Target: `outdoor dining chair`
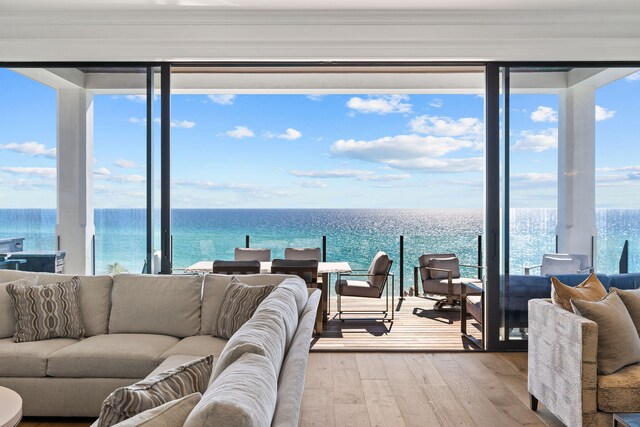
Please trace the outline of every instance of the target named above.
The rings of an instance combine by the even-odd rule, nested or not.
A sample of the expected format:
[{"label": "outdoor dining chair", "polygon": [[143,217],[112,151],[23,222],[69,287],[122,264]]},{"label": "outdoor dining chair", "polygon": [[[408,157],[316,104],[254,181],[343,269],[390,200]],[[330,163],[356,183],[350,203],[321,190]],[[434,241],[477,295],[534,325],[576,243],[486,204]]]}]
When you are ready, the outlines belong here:
[{"label": "outdoor dining chair", "polygon": [[216,274],[235,275],[255,274],[259,274],[261,269],[259,261],[237,261],[215,260],[212,267],[212,273]]},{"label": "outdoor dining chair", "polygon": [[319,262],[322,261],[322,256],[320,248],[295,248],[289,247],[285,249],[285,260],[315,260]]},{"label": "outdoor dining chair", "polygon": [[309,259],[299,260],[273,259],[271,266],[271,274],[285,274],[296,275],[302,278],[306,282],[308,287],[317,287],[318,279],[318,261]]},{"label": "outdoor dining chair", "polygon": [[271,261],[271,249],[259,248],[235,248],[234,257],[234,261],[252,261],[267,262]]},{"label": "outdoor dining chair", "polygon": [[[469,278],[461,277],[460,267],[467,267],[479,270],[483,267],[472,265],[460,264],[458,257],[453,253],[446,254],[424,254],[419,257],[419,266],[414,266],[414,290],[417,297],[418,293],[418,271],[425,297],[429,299],[434,299],[427,296],[428,295],[444,296],[444,298],[435,298],[436,302],[434,305],[434,310],[443,310],[446,305],[450,306],[450,309],[458,309],[460,304],[461,286],[462,283],[471,283],[482,289],[482,280],[474,278]],[[481,295],[481,293],[469,290],[468,295],[476,296]]]},{"label": "outdoor dining chair", "polygon": [[[342,318],[342,313],[381,313],[385,316],[376,320],[391,321],[394,319],[394,300],[395,286],[394,277],[391,271],[392,261],[385,252],[380,251],[375,256],[372,261],[368,270],[355,270],[351,273],[339,273],[335,286],[335,290],[337,295],[337,306],[338,316],[341,321],[347,320]],[[342,309],[342,297],[378,298],[379,300],[386,288],[386,308],[382,311],[364,311],[360,310],[352,311],[347,311]],[[389,278],[391,278],[391,318],[387,318],[389,310]],[[360,318],[349,318],[348,320],[367,320]],[[362,280],[353,280],[350,278],[359,278]]]}]

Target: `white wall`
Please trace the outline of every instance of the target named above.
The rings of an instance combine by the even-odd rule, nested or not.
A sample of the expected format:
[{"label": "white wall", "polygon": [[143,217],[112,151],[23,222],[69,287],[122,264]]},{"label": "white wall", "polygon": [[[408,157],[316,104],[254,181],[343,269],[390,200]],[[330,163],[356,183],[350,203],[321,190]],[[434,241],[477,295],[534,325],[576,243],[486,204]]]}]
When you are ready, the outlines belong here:
[{"label": "white wall", "polygon": [[640,60],[640,10],[612,11],[463,11],[267,11],[217,11],[210,9],[124,11],[94,10],[76,11],[72,10],[30,11],[3,10],[0,4],[0,61],[54,61],[269,60],[468,60],[472,61],[503,60],[569,61],[580,60]]}]

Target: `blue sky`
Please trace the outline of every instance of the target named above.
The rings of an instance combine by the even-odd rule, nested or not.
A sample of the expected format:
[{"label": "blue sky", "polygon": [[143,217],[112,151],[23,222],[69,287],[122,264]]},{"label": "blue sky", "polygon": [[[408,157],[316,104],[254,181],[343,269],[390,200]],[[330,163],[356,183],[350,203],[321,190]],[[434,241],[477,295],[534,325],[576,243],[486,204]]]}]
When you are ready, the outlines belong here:
[{"label": "blue sky", "polygon": [[[453,207],[483,207],[484,99],[479,95],[211,95],[172,95],[172,205],[179,208],[206,207],[244,208],[259,207],[333,208],[370,207],[409,208]],[[0,70],[0,193],[4,207],[55,207],[56,91],[8,70]],[[96,207],[144,207],[145,185],[145,102],[139,95],[97,95],[94,100],[94,202]],[[601,207],[640,207],[640,150],[637,114],[640,110],[640,80],[623,79],[597,90],[598,117],[596,133],[598,178],[597,201]],[[555,207],[557,171],[557,124],[558,96],[545,94],[512,95],[511,118],[512,200],[514,207]]]}]

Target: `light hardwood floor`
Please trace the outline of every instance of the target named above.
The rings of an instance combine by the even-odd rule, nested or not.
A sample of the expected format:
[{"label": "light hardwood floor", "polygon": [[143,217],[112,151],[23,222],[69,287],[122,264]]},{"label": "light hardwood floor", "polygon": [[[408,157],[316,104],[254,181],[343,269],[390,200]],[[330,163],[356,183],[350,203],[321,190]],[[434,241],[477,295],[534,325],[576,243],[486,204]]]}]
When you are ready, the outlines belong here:
[{"label": "light hardwood floor", "polygon": [[[301,412],[301,426],[382,426],[396,427],[409,426],[470,426],[491,427],[514,426],[563,426],[560,422],[542,406],[536,413],[529,410],[526,381],[528,356],[524,353],[343,353],[310,353]],[[31,418],[19,424],[24,427],[73,427],[88,426],[92,420],[81,421],[37,419]]]}]

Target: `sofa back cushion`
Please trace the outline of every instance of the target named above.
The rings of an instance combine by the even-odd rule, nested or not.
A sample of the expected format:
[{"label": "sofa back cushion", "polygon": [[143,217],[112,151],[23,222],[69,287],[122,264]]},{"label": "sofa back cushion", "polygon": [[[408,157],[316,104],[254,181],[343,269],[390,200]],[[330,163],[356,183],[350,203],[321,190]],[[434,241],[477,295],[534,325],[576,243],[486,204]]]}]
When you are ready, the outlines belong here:
[{"label": "sofa back cushion", "polygon": [[114,277],[112,297],[112,305],[109,323],[109,333],[142,333],[168,335],[182,338],[198,334],[200,327],[200,301],[202,276],[147,275],[119,274]]},{"label": "sofa back cushion", "polygon": [[[221,306],[223,302],[225,291],[233,276],[229,275],[213,274],[205,275],[202,293],[201,325],[200,330],[200,335],[211,335],[213,331],[213,324],[219,314]],[[279,285],[284,279],[293,276],[274,274],[257,274],[255,275],[244,275],[240,277],[240,281],[245,284],[253,286],[270,285]]]},{"label": "sofa back cushion", "polygon": [[259,427],[270,426],[275,410],[278,391],[277,386],[277,376],[269,360],[265,356],[248,353],[243,355],[210,384],[200,401],[189,415],[184,425],[186,427],[218,426],[225,427],[239,426],[248,427]]},{"label": "sofa back cushion", "polygon": [[640,289],[628,290],[622,290],[615,288],[611,289],[616,291],[623,302],[628,311],[637,330],[640,336]]},{"label": "sofa back cushion", "polygon": [[[111,306],[111,294],[113,282],[112,277],[107,275],[100,276],[79,276],[79,301],[82,321],[85,331],[85,337],[93,336],[107,333]],[[2,283],[27,277],[32,277],[37,275],[37,284],[49,284],[67,281],[74,277],[74,275],[65,275],[50,273],[37,273],[8,270],[0,270],[0,283]],[[0,310],[3,310],[1,303]]]},{"label": "sofa back cushion", "polygon": [[298,314],[294,294],[289,290],[278,286],[271,293],[259,306],[252,317],[231,337],[217,361],[212,377],[212,381],[245,353],[251,353],[265,356],[273,365],[274,370],[278,376],[285,356],[297,329],[298,323]]},{"label": "sofa back cushion", "polygon": [[24,278],[4,283],[0,283],[0,339],[13,337],[15,330],[16,321],[13,303],[9,294],[6,290],[7,286],[12,283],[19,286],[31,286],[37,283],[37,275],[32,275]]},{"label": "sofa back cushion", "polygon": [[623,290],[631,290],[640,288],[640,273],[627,273],[623,274],[612,274],[608,275],[609,279],[609,286],[612,287]]}]

